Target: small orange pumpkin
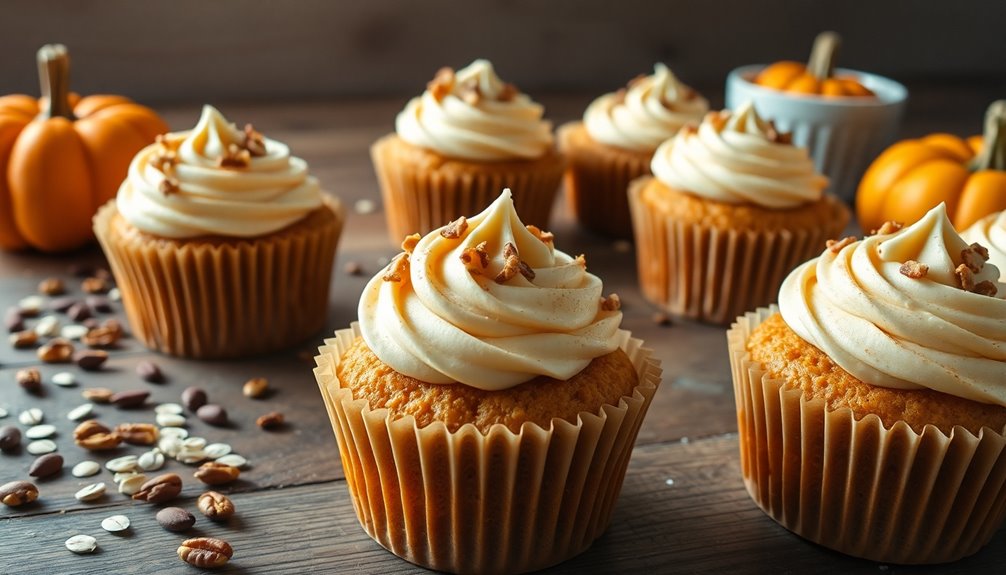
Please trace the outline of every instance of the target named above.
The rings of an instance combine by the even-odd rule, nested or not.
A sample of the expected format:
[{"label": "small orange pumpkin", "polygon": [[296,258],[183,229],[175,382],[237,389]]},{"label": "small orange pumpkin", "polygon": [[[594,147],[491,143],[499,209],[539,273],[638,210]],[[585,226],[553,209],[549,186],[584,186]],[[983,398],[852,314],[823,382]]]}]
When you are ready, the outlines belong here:
[{"label": "small orange pumpkin", "polygon": [[63,45],[45,45],[38,51],[38,60],[42,97],[38,100],[26,95],[0,96],[0,249],[21,249],[30,247],[49,252],[67,251],[92,241],[91,218],[99,206],[111,199],[124,179],[133,155],[169,129],[155,112],[118,95],[95,95],[82,98],[69,92],[69,58]]},{"label": "small orange pumpkin", "polygon": [[949,134],[939,133],[896,143],[877,157],[865,173],[857,191],[856,208],[861,228],[866,231],[876,229],[886,221],[894,220],[907,225],[916,221],[941,202],[945,202],[952,224],[961,231],[986,215],[1006,209],[1006,99],[991,103],[986,113],[984,135],[965,139]]},{"label": "small orange pumpkin", "polygon": [[873,92],[864,86],[854,76],[834,76],[834,63],[841,37],[833,32],[821,32],[815,39],[808,64],[792,61],[780,61],[767,66],[756,77],[754,82],[759,85],[783,91],[800,94],[834,97],[848,96],[865,97],[874,96]]}]

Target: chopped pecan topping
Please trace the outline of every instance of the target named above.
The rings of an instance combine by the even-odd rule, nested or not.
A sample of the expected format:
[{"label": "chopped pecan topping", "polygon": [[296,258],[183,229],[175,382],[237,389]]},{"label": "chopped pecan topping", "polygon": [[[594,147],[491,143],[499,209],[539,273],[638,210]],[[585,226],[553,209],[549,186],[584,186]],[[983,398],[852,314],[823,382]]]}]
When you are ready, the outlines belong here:
[{"label": "chopped pecan topping", "polygon": [[708,122],[717,132],[721,131],[725,126],[729,117],[729,111],[718,112],[712,111],[707,113],[703,120],[704,122]]},{"label": "chopped pecan topping", "polygon": [[833,253],[838,253],[845,247],[857,241],[854,236],[848,236],[840,240],[836,240],[830,239],[826,241],[826,246],[829,251]]},{"label": "chopped pecan topping", "polygon": [[997,294],[998,289],[995,283],[989,280],[984,280],[975,285],[972,291],[977,294],[993,297]]},{"label": "chopped pecan topping", "polygon": [[382,277],[383,281],[396,282],[402,282],[404,277],[408,277],[409,265],[409,254],[405,253],[401,253],[392,260],[386,269],[385,273]]},{"label": "chopped pecan topping", "polygon": [[516,86],[510,83],[505,83],[502,88],[497,97],[497,100],[501,102],[510,102],[520,93]]},{"label": "chopped pecan topping", "polygon": [[455,79],[454,70],[448,67],[444,67],[437,71],[433,79],[427,84],[427,88],[436,101],[440,102],[453,90]]},{"label": "chopped pecan topping", "polygon": [[171,174],[179,160],[176,152],[165,145],[163,136],[158,136],[158,145],[156,150],[150,157],[148,161],[149,165],[166,174]]},{"label": "chopped pecan topping", "polygon": [[401,247],[402,250],[409,254],[413,252],[421,237],[419,233],[414,233],[404,238]]},{"label": "chopped pecan topping", "polygon": [[767,132],[768,140],[774,143],[789,145],[792,144],[792,132],[783,132],[778,130],[775,126],[774,122],[769,121],[769,127]]},{"label": "chopped pecan topping", "polygon": [[616,311],[620,309],[621,305],[620,299],[618,295],[613,293],[606,298],[602,298],[600,302],[600,306],[603,311]]},{"label": "chopped pecan topping", "polygon": [[614,95],[614,101],[613,99],[615,105],[620,105],[624,103],[626,98],[627,93],[626,89],[623,88],[616,91]]},{"label": "chopped pecan topping", "polygon": [[973,273],[979,273],[983,268],[985,263],[989,257],[987,249],[977,243],[973,243],[967,248],[961,251],[961,259],[964,265],[968,267]]},{"label": "chopped pecan topping", "polygon": [[974,275],[973,271],[965,264],[960,264],[955,271],[956,277],[957,275],[959,285],[963,290],[971,292],[975,289]]},{"label": "chopped pecan topping", "polygon": [[488,242],[484,241],[474,247],[465,249],[459,257],[469,272],[473,274],[480,275],[489,266],[489,257],[486,248]]},{"label": "chopped pecan topping", "polygon": [[158,187],[159,192],[166,196],[180,192],[180,184],[178,180],[167,176],[166,178],[162,179]]},{"label": "chopped pecan topping", "polygon": [[583,268],[586,269],[587,264],[586,263],[585,255],[583,254],[579,254],[574,258],[574,262],[579,265]]},{"label": "chopped pecan topping", "polygon": [[218,167],[225,168],[246,168],[250,163],[251,159],[251,155],[249,151],[235,144],[229,144],[225,153],[218,158]]},{"label": "chopped pecan topping", "polygon": [[526,229],[534,235],[543,243],[548,244],[552,244],[554,241],[554,234],[542,230],[534,225],[526,225]]},{"label": "chopped pecan topping", "polygon": [[251,156],[256,157],[264,156],[267,154],[264,135],[254,129],[253,125],[249,123],[244,126],[244,138],[242,147],[249,152]]},{"label": "chopped pecan topping", "polygon": [[879,229],[871,231],[871,235],[887,235],[899,231],[903,226],[903,224],[897,221],[889,220],[890,221],[885,221]]},{"label": "chopped pecan topping", "polygon": [[917,279],[925,277],[929,271],[929,266],[913,260],[908,260],[901,265],[899,269],[900,273],[910,278]]},{"label": "chopped pecan topping", "polygon": [[460,98],[468,104],[473,106],[478,105],[482,98],[482,94],[478,84],[477,79],[473,78],[464,82],[459,86],[458,95]]},{"label": "chopped pecan topping", "polygon": [[533,280],[535,276],[533,269],[525,262],[520,260],[519,253],[515,245],[508,241],[504,247],[503,254],[505,260],[503,268],[494,280],[498,283],[504,283],[519,273],[529,280]]},{"label": "chopped pecan topping", "polygon": [[459,239],[467,229],[468,225],[465,217],[461,215],[458,219],[451,222],[440,231],[441,236],[448,239]]}]

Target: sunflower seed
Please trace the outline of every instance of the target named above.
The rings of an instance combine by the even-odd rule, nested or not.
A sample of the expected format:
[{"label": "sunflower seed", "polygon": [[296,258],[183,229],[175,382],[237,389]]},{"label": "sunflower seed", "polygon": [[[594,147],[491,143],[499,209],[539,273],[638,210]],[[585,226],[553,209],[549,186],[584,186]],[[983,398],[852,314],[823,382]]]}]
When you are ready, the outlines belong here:
[{"label": "sunflower seed", "polygon": [[36,425],[42,422],[44,418],[44,414],[42,410],[38,408],[30,408],[20,413],[18,419],[22,425],[31,426]]},{"label": "sunflower seed", "polygon": [[52,383],[59,386],[64,387],[71,387],[76,385],[76,379],[73,373],[69,372],[60,372],[52,375]]},{"label": "sunflower seed", "polygon": [[86,460],[77,464],[72,468],[71,473],[74,476],[80,478],[92,476],[96,474],[100,471],[100,465],[98,462],[91,460]]},{"label": "sunflower seed", "polygon": [[29,443],[26,447],[26,451],[30,454],[35,455],[40,455],[53,452],[57,450],[57,445],[52,440],[46,439],[40,439]]},{"label": "sunflower seed", "polygon": [[176,437],[168,436],[165,437],[163,431],[170,429],[180,429],[178,428],[164,428],[166,429],[161,431],[162,436],[158,443],[158,447],[161,452],[171,457],[176,457],[182,448],[182,440]]},{"label": "sunflower seed", "polygon": [[148,481],[146,474],[136,473],[132,474],[118,482],[118,493],[126,495],[132,495],[139,491],[142,485]]},{"label": "sunflower seed", "polygon": [[74,496],[77,500],[84,502],[94,501],[104,496],[106,490],[106,486],[104,482],[99,482],[88,485],[76,492]]},{"label": "sunflower seed", "polygon": [[138,471],[123,471],[121,472],[115,472],[113,475],[113,482],[118,484],[127,479],[136,475],[142,474]]},{"label": "sunflower seed", "polygon": [[215,459],[217,462],[223,464],[235,467],[242,468],[246,466],[248,462],[246,458],[238,454],[231,453]]},{"label": "sunflower seed", "polygon": [[80,405],[68,412],[67,418],[72,421],[80,421],[85,419],[92,415],[94,407],[94,404],[88,403]]},{"label": "sunflower seed", "polygon": [[72,324],[61,327],[60,336],[65,339],[70,340],[79,340],[89,332],[89,329],[85,326],[78,324]]},{"label": "sunflower seed", "polygon": [[97,548],[97,541],[94,537],[87,535],[75,535],[66,540],[65,545],[68,550],[77,554],[88,554],[94,552]]},{"label": "sunflower seed", "polygon": [[184,408],[180,404],[174,403],[163,403],[157,405],[154,409],[155,414],[183,414]]},{"label": "sunflower seed", "polygon": [[101,523],[101,527],[109,532],[119,532],[124,531],[130,527],[130,521],[128,517],[124,515],[116,515],[105,518]]},{"label": "sunflower seed", "polygon": [[43,337],[54,337],[59,331],[59,320],[54,316],[45,316],[37,322],[34,328],[35,333]]},{"label": "sunflower seed", "polygon": [[156,416],[156,421],[159,426],[166,427],[183,427],[186,423],[186,418],[182,415],[171,413],[158,413]]},{"label": "sunflower seed", "polygon": [[188,437],[183,442],[183,446],[185,449],[196,450],[202,450],[207,444],[206,439],[201,437]]},{"label": "sunflower seed", "polygon": [[158,448],[144,453],[138,457],[138,464],[139,468],[145,471],[152,471],[160,469],[164,465],[165,461],[164,455]]},{"label": "sunflower seed", "polygon": [[134,471],[137,467],[138,457],[134,455],[128,455],[120,457],[108,461],[105,465],[105,468],[113,472],[121,472]]},{"label": "sunflower seed", "polygon": [[177,454],[176,459],[181,462],[187,464],[193,464],[201,462],[207,459],[206,453],[200,449],[201,450],[188,450],[184,449]]},{"label": "sunflower seed", "polygon": [[232,448],[229,444],[221,443],[214,443],[206,446],[204,449],[205,454],[212,459],[218,459],[232,452]]},{"label": "sunflower seed", "polygon": [[56,427],[50,424],[41,424],[39,425],[35,425],[29,428],[25,432],[25,436],[29,439],[44,439],[50,437],[56,433]]}]

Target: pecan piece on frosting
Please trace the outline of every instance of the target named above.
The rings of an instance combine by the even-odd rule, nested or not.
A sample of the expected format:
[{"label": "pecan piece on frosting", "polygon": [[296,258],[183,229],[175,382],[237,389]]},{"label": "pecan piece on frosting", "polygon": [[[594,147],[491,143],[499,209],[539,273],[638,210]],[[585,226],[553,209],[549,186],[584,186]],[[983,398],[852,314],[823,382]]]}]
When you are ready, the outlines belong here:
[{"label": "pecan piece on frosting", "polygon": [[224,154],[219,157],[217,163],[220,168],[245,168],[251,163],[251,154],[248,150],[241,147],[236,144],[229,144]]},{"label": "pecan piece on frosting", "polygon": [[265,145],[265,140],[263,134],[255,130],[252,124],[245,124],[244,131],[244,139],[242,145],[243,148],[248,151],[251,156],[256,157],[266,156],[267,152]]},{"label": "pecan piece on frosting", "polygon": [[914,260],[908,260],[901,265],[899,269],[901,274],[913,279],[917,279],[924,278],[927,274],[929,270],[929,266]]},{"label": "pecan piece on frosting", "polygon": [[498,283],[504,283],[519,273],[529,280],[533,280],[535,276],[533,269],[525,262],[520,259],[518,251],[515,245],[508,241],[504,247],[503,254],[505,260],[503,268],[494,280]]},{"label": "pecan piece on frosting", "polygon": [[542,243],[548,244],[552,244],[554,241],[554,235],[550,232],[544,231],[534,225],[530,224],[525,226],[527,230],[537,237]]},{"label": "pecan piece on frosting", "polygon": [[176,179],[171,177],[163,178],[158,186],[159,192],[166,196],[180,192],[180,182]]},{"label": "pecan piece on frosting", "polygon": [[404,278],[408,277],[409,271],[409,254],[405,253],[399,253],[388,266],[385,273],[382,277],[383,281],[398,282],[402,282]]},{"label": "pecan piece on frosting", "polygon": [[455,77],[454,70],[449,67],[442,67],[435,75],[433,79],[427,84],[427,88],[437,102],[442,101],[453,89],[455,81]]},{"label": "pecan piece on frosting", "polygon": [[899,222],[890,220],[884,222],[880,228],[872,231],[870,235],[888,235],[900,230],[903,226],[903,224]]},{"label": "pecan piece on frosting", "polygon": [[486,248],[488,242],[484,241],[474,247],[465,249],[459,257],[469,272],[473,274],[480,275],[489,266],[489,257]]},{"label": "pecan piece on frosting", "polygon": [[508,102],[513,100],[519,93],[519,91],[514,84],[510,83],[505,83],[502,88],[497,97],[497,100],[501,102]]},{"label": "pecan piece on frosting", "polygon": [[457,239],[461,237],[468,228],[466,217],[462,216],[451,222],[444,227],[440,232],[441,236],[447,239]]},{"label": "pecan piece on frosting", "polygon": [[845,247],[857,241],[854,236],[848,236],[840,240],[830,239],[826,241],[826,246],[829,251],[833,253],[838,253]]},{"label": "pecan piece on frosting", "polygon": [[969,292],[973,291],[975,287],[974,274],[972,270],[965,264],[961,264],[955,269],[955,274],[958,279],[959,287],[964,290]]},{"label": "pecan piece on frosting", "polygon": [[601,298],[600,302],[600,306],[603,311],[618,311],[621,307],[621,303],[620,298],[617,294],[613,293],[606,298]]},{"label": "pecan piece on frosting", "polygon": [[421,238],[420,234],[415,233],[405,237],[401,244],[401,248],[405,253],[411,254],[414,250],[416,246]]},{"label": "pecan piece on frosting", "polygon": [[978,294],[993,297],[998,293],[998,289],[995,283],[989,280],[984,280],[976,284],[972,292]]},{"label": "pecan piece on frosting", "polygon": [[989,257],[987,249],[979,244],[974,243],[960,252],[961,258],[963,265],[967,266],[973,273],[979,273],[983,268],[985,263]]}]

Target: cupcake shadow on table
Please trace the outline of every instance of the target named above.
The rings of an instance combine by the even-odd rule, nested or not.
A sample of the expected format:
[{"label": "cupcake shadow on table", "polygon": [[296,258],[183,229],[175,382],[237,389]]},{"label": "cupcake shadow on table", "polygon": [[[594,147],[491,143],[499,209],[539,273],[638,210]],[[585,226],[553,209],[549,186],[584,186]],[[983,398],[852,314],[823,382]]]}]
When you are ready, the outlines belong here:
[{"label": "cupcake shadow on table", "polygon": [[215,109],[206,105],[197,126],[191,131],[166,135],[137,154],[115,200],[102,207],[94,218],[94,231],[106,255],[120,291],[133,334],[149,348],[173,355],[195,358],[241,357],[291,347],[319,331],[325,323],[332,267],[344,213],[339,201],[323,193],[302,159],[291,156],[287,146],[258,134],[250,125],[241,132]]},{"label": "cupcake shadow on table", "polygon": [[1006,365],[1006,301],[995,295],[1006,288],[982,247],[965,243],[954,231],[941,204],[914,225],[900,230],[891,223],[863,241],[842,241],[790,273],[779,294],[781,315],[775,307],[741,315],[728,334],[738,420],[742,474],[750,495],[763,511],[789,530],[816,543],[850,555],[890,563],[943,563],[973,554],[989,541],[1006,517],[1006,394],[1000,386]]},{"label": "cupcake shadow on table", "polygon": [[508,190],[479,215],[458,220],[423,237],[407,238],[401,255],[370,281],[361,298],[358,323],[337,332],[320,350],[315,374],[332,421],[353,505],[362,526],[378,543],[406,560],[432,569],[465,573],[512,573],[545,568],[582,552],[608,527],[638,430],[660,380],[660,366],[640,341],[618,327],[621,320],[617,295],[601,298],[601,280],[585,271],[586,260],[556,251],[551,234],[520,223]]}]

